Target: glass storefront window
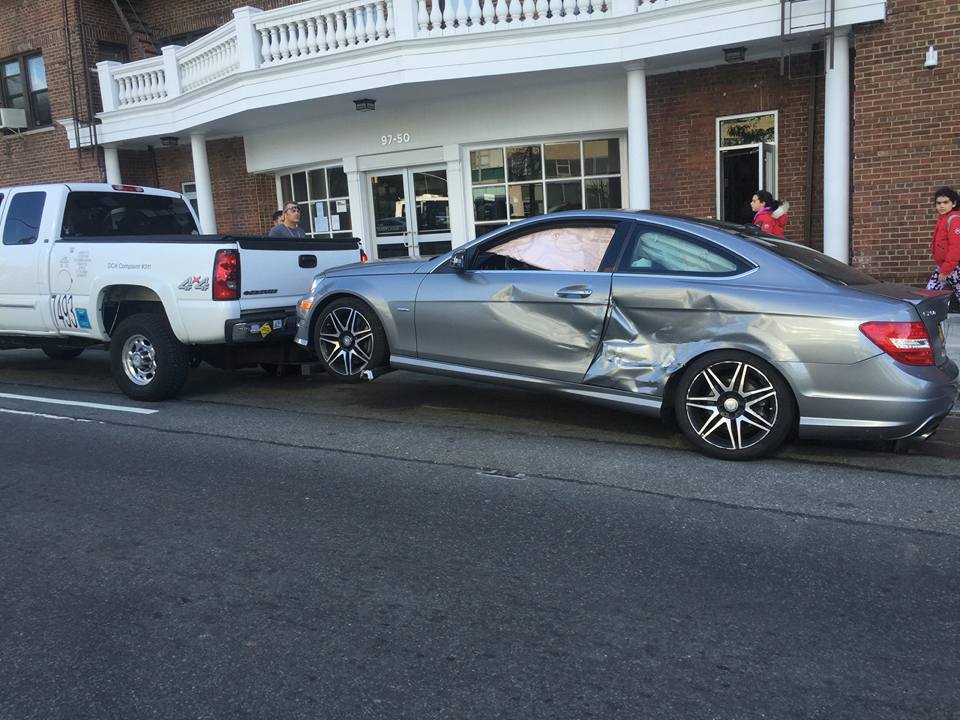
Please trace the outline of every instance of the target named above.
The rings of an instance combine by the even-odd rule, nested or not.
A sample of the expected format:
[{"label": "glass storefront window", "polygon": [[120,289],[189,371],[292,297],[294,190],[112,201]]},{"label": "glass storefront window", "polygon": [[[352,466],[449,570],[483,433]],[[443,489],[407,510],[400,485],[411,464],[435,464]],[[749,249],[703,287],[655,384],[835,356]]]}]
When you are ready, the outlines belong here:
[{"label": "glass storefront window", "polygon": [[498,227],[539,214],[586,208],[622,208],[620,142],[616,137],[486,148],[470,152],[475,237],[480,236]]},{"label": "glass storefront window", "polygon": [[508,171],[508,181],[513,182],[518,182],[542,179],[541,145],[527,145],[529,146],[507,147],[506,154]]},{"label": "glass storefront window", "polygon": [[504,151],[502,147],[470,152],[471,164],[471,176],[473,184],[483,184],[505,181],[504,166]]},{"label": "glass storefront window", "polygon": [[506,201],[506,186],[494,186],[490,187],[473,188],[474,219],[479,222],[486,221],[507,220]]},{"label": "glass storefront window", "polygon": [[509,201],[510,219],[521,219],[543,214],[544,210],[543,197],[543,186],[539,183],[533,184],[509,185]]},{"label": "glass storefront window", "polygon": [[352,237],[352,221],[346,174],[341,166],[333,166],[288,174],[280,176],[281,196],[283,203],[294,201],[302,207],[301,226],[308,236],[323,238]]},{"label": "glass storefront window", "polygon": [[547,179],[578,177],[581,175],[580,150],[580,143],[549,144],[544,146],[545,166]]}]

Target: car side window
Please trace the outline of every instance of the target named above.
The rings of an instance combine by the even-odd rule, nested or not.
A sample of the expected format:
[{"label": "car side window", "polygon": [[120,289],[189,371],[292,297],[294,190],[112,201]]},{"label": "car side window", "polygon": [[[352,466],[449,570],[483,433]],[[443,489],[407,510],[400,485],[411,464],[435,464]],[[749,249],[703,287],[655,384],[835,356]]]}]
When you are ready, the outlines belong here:
[{"label": "car side window", "polygon": [[19,245],[32,244],[37,241],[46,193],[33,191],[17,193],[9,202],[9,206],[3,230],[2,241],[4,245]]},{"label": "car side window", "polygon": [[721,250],[664,229],[641,228],[628,248],[621,263],[620,272],[643,274],[674,274],[727,275],[747,269],[732,256],[725,253]]},{"label": "car side window", "polygon": [[479,270],[530,270],[572,272],[597,272],[616,230],[615,226],[572,225],[568,226],[554,226],[513,237],[482,249],[473,268]]}]

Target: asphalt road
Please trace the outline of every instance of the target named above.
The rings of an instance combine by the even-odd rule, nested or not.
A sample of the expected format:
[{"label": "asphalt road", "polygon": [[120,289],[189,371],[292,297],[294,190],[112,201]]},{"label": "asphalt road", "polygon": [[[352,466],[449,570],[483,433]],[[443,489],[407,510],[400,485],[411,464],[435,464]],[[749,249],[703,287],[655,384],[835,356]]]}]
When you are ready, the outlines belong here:
[{"label": "asphalt road", "polygon": [[53,362],[27,351],[0,353],[0,718],[897,718],[960,718],[960,481],[952,458],[886,455],[873,448],[792,445],[778,458],[745,464],[717,462],[695,454],[673,433],[643,418],[541,395],[396,372],[359,386],[337,386],[322,376],[286,378],[198,369],[179,400],[151,406],[130,402],[110,382],[105,353],[91,352],[72,362]]}]

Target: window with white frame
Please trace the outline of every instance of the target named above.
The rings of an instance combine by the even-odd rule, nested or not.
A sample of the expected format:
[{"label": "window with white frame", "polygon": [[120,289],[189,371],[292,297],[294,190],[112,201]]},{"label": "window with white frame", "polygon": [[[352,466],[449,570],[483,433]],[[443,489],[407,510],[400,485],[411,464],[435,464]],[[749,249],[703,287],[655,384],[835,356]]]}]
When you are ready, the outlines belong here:
[{"label": "window with white frame", "polygon": [[199,216],[198,198],[196,183],[194,182],[183,182],[181,185],[181,193],[184,198],[191,206],[196,214]]},{"label": "window with white frame", "polygon": [[722,220],[739,223],[752,223],[753,214],[749,204],[756,190],[766,190],[777,197],[777,113],[775,111],[717,118],[717,216]]},{"label": "window with white frame", "polygon": [[342,166],[328,166],[292,173],[279,176],[281,197],[281,206],[289,202],[296,202],[301,208],[301,226],[308,237],[330,238],[353,237],[347,177]]},{"label": "window with white frame", "polygon": [[471,183],[475,237],[522,219],[551,212],[588,208],[622,208],[620,142],[618,138],[600,138],[496,146],[470,151]]}]

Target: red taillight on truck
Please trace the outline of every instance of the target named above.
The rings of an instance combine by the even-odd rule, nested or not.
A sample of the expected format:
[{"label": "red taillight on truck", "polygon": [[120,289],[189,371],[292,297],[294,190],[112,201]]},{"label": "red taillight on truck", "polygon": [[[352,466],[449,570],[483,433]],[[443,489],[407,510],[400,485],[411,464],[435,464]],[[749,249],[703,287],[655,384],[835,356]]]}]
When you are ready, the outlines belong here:
[{"label": "red taillight on truck", "polygon": [[920,366],[930,366],[935,365],[930,337],[922,322],[866,322],[859,327],[862,333],[895,360],[907,365]]},{"label": "red taillight on truck", "polygon": [[240,298],[240,261],[238,251],[221,249],[216,252],[214,267],[212,290],[214,300],[235,300]]}]

